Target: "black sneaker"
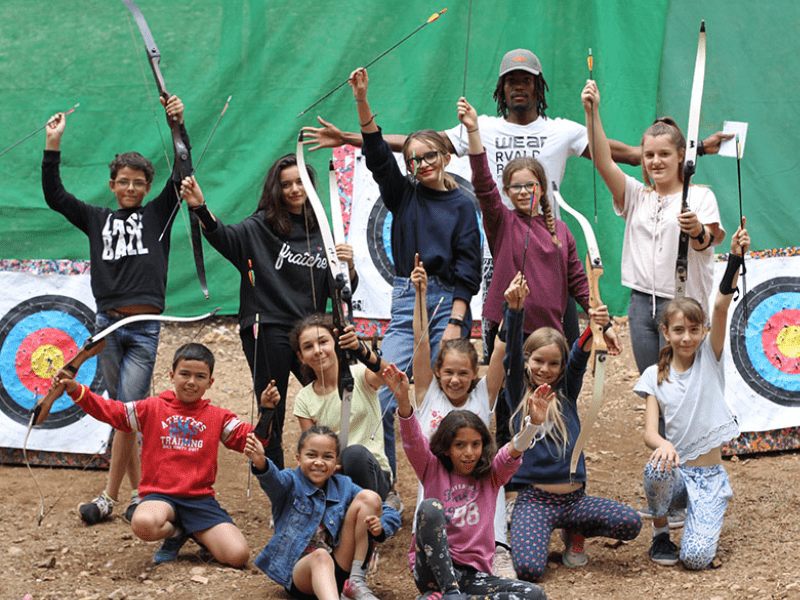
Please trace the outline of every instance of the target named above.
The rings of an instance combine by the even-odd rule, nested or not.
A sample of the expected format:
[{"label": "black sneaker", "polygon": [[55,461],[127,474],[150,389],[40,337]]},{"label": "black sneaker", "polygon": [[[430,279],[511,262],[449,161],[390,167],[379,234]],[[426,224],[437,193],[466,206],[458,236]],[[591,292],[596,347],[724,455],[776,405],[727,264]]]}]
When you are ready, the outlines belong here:
[{"label": "black sneaker", "polygon": [[677,564],[679,559],[676,545],[670,540],[669,533],[661,533],[653,538],[652,544],[649,550],[649,554],[652,561],[663,566],[673,566]]},{"label": "black sneaker", "polygon": [[182,547],[190,536],[180,527],[174,535],[164,540],[161,546],[154,555],[154,563],[159,564],[172,561],[176,559]]},{"label": "black sneaker", "polygon": [[94,525],[107,518],[111,515],[113,508],[114,500],[104,492],[96,498],[90,502],[79,505],[78,509],[79,515],[83,522],[87,525]]}]

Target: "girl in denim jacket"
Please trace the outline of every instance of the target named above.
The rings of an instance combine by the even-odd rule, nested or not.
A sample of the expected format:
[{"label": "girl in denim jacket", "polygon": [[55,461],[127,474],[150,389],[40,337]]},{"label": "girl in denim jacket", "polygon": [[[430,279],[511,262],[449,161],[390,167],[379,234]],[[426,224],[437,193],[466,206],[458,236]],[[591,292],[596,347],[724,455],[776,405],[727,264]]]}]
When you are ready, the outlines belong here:
[{"label": "girl in denim jacket", "polygon": [[252,462],[253,471],[271,502],[276,532],[254,563],[274,580],[282,585],[293,597],[301,599],[338,600],[346,580],[350,579],[351,594],[354,600],[377,600],[366,584],[366,573],[372,548],[372,538],[382,540],[381,499],[377,493],[357,487],[349,477],[334,474],[338,462],[339,442],[335,433],[327,427],[313,426],[301,434],[296,457],[299,468],[279,470],[264,454],[263,446],[254,435],[249,436],[245,452]]}]

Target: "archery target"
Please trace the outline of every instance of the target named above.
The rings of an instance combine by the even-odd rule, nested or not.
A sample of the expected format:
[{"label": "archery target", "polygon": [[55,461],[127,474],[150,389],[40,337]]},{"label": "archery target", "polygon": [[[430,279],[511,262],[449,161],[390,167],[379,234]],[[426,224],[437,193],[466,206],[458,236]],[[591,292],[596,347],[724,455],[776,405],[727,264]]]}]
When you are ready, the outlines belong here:
[{"label": "archery target", "polygon": [[[391,247],[391,228],[393,217],[383,203],[382,199],[379,195],[374,202],[368,218],[367,227],[367,244],[371,261],[384,281],[390,285],[393,285],[395,273]],[[479,203],[470,181],[458,174],[447,171],[459,185],[463,194],[473,202],[478,220],[482,246],[484,234]]]},{"label": "archery target", "polygon": [[740,301],[733,314],[730,325],[731,353],[734,363],[744,382],[754,391],[770,402],[787,407],[800,407],[800,277],[776,277],[754,287],[746,294],[747,315],[745,319],[745,303]]},{"label": "archery target", "polygon": [[[47,295],[28,299],[18,303],[0,320],[0,410],[17,423],[27,426],[36,400],[47,394],[52,376],[77,353],[93,330],[94,312],[81,301],[67,296]],[[73,423],[84,417],[85,413],[64,394],[53,404],[50,417],[38,427],[44,429],[57,429]],[[100,381],[96,356],[82,364],[76,380],[96,390]]]},{"label": "archery target", "polygon": [[[360,319],[389,319],[391,310],[392,294],[395,273],[391,245],[392,214],[386,209],[380,196],[380,191],[367,167],[359,150],[351,147],[349,156],[339,158],[353,187],[348,190],[339,189],[339,193],[346,195],[340,201],[341,205],[349,207],[349,224],[347,240],[353,247],[356,267],[359,274],[359,284],[353,295],[354,315]],[[483,242],[483,231],[478,201],[470,182],[471,172],[468,159],[464,157],[452,157],[447,170],[473,204],[478,217],[480,234]],[[474,295],[470,304],[473,319],[480,319],[483,298],[479,293]],[[399,169],[406,170],[401,154],[395,154]]]}]

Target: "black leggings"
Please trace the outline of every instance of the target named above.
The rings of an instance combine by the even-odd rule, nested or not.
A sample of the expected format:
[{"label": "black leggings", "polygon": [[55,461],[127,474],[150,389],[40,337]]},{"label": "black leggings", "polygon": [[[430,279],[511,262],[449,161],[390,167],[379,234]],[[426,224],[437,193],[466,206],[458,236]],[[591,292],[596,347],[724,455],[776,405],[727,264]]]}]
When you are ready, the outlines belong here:
[{"label": "black leggings", "polygon": [[426,499],[418,507],[416,527],[414,579],[418,589],[422,593],[438,590],[444,594],[451,593],[465,594],[470,598],[485,600],[544,600],[546,596],[542,588],[532,583],[498,577],[478,571],[474,568],[456,564],[452,562],[446,530],[447,519],[442,503],[436,499]]}]

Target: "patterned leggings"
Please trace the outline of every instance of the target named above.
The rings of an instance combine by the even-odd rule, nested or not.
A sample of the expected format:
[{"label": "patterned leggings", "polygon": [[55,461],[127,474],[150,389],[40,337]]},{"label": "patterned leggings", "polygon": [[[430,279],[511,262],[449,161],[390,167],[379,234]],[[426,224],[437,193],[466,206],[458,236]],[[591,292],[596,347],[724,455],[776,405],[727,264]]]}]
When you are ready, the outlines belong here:
[{"label": "patterned leggings", "polygon": [[417,514],[416,529],[414,578],[418,589],[422,594],[436,589],[445,594],[466,594],[470,600],[543,600],[547,597],[544,592],[538,585],[499,577],[478,571],[473,568],[452,563],[446,529],[447,520],[442,503],[435,499],[425,499],[419,506]]},{"label": "patterned leggings", "polygon": [[698,570],[706,568],[715,557],[724,516],[728,502],[733,495],[728,476],[724,466],[720,464],[707,467],[693,467],[681,466],[670,471],[655,469],[649,461],[644,470],[644,487],[649,506],[654,516],[664,516],[671,506],[688,508],[681,544],[680,559],[688,569]]},{"label": "patterned leggings", "polygon": [[520,491],[512,515],[510,534],[513,563],[521,580],[536,581],[542,576],[546,568],[549,542],[553,529],[564,528],[587,537],[605,537],[622,540],[630,540],[636,538],[642,526],[641,518],[635,510],[616,501],[588,496],[580,489],[568,494],[556,494],[544,491],[534,486],[530,486]]}]

